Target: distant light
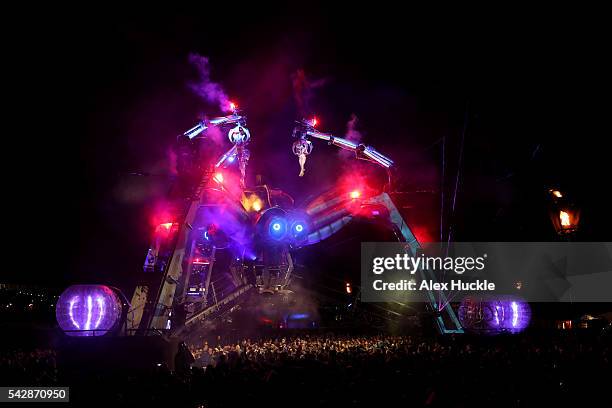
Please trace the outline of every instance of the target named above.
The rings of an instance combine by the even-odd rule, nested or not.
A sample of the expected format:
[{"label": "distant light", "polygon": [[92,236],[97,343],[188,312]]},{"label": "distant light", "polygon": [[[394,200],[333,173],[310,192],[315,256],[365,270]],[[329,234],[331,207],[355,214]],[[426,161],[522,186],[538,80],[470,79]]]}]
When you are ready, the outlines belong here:
[{"label": "distant light", "polygon": [[295,230],[298,232],[302,232],[304,228],[301,224],[298,224],[295,226]]},{"label": "distant light", "polygon": [[234,111],[237,109],[237,105],[233,102],[230,102],[230,108],[233,112]]},{"label": "distant light", "polygon": [[352,199],[356,199],[360,197],[361,196],[361,192],[359,190],[355,190],[350,193],[350,198]]},{"label": "distant light", "polygon": [[278,223],[273,223],[272,226],[273,230],[276,231],[280,231],[281,227],[280,223],[276,222]]},{"label": "distant light", "polygon": [[318,119],[315,117],[314,116],[311,120],[311,123],[312,127],[316,127],[316,126],[318,123]]},{"label": "distant light", "polygon": [[223,174],[219,172],[215,174],[213,178],[217,183],[222,184],[224,180]]},{"label": "distant light", "polygon": [[259,212],[262,208],[261,201],[258,199],[254,201],[252,205],[252,209],[257,212]]},{"label": "distant light", "polygon": [[563,196],[561,192],[557,190],[551,190],[552,195],[553,195],[558,198],[562,198]]},{"label": "distant light", "polygon": [[352,288],[350,283],[348,281],[345,285],[346,292],[347,294],[351,294],[352,292]]},{"label": "distant light", "polygon": [[234,155],[231,156],[227,159],[229,163],[233,163],[235,160],[236,156]]}]

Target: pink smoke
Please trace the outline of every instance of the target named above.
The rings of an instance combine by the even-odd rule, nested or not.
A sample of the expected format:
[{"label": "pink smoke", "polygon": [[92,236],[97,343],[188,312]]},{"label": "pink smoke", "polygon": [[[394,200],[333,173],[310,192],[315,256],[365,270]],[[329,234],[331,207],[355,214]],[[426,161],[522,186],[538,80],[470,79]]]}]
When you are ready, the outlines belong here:
[{"label": "pink smoke", "polygon": [[226,138],[226,137],[221,130],[221,129],[215,126],[212,126],[207,129],[206,134],[207,139],[212,141],[217,145],[223,145],[223,143]]},{"label": "pink smoke", "polygon": [[327,83],[327,79],[325,78],[315,80],[308,78],[304,70],[299,68],[292,76],[292,81],[294,97],[298,111],[303,117],[305,117],[311,114],[310,107],[310,102],[314,95],[314,91]]},{"label": "pink smoke", "polygon": [[347,123],[346,138],[351,141],[357,143],[361,143],[362,137],[362,133],[357,129],[357,125],[359,121],[358,117],[353,113],[350,119]]},{"label": "pink smoke", "polygon": [[172,175],[177,175],[178,173],[177,169],[178,157],[174,149],[168,147],[167,152],[168,172]]},{"label": "pink smoke", "polygon": [[230,100],[223,88],[219,83],[212,81],[210,74],[210,65],[208,57],[206,57],[193,53],[189,55],[189,62],[197,67],[200,77],[198,81],[190,83],[189,86],[194,92],[205,100],[210,103],[217,104],[223,112],[230,112]]}]

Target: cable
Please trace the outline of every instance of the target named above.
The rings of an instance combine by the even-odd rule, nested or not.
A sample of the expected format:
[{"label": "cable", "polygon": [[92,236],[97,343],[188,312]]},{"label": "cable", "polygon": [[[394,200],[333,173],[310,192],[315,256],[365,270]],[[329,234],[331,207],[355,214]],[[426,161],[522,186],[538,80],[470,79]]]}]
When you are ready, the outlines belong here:
[{"label": "cable", "polygon": [[[457,168],[457,172],[453,197],[451,211],[451,221],[454,214],[455,209],[456,205],[456,202],[459,185],[461,170],[463,158],[465,136],[467,128],[468,122],[469,102],[466,102],[466,106],[463,129],[461,135],[460,147],[458,163]],[[452,228],[452,221],[449,225],[448,239],[447,244],[451,243],[453,229]],[[448,246],[447,249],[448,252]]]}]

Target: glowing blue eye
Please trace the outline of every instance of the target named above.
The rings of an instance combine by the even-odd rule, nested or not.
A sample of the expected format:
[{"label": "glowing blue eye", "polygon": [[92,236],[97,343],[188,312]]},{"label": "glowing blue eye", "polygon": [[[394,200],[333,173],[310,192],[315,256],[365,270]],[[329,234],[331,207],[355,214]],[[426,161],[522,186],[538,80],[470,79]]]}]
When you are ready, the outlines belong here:
[{"label": "glowing blue eye", "polygon": [[298,232],[302,232],[303,230],[303,226],[301,224],[297,224],[295,227],[295,230]]},{"label": "glowing blue eye", "polygon": [[274,217],[268,225],[268,237],[274,240],[282,240],[287,233],[288,228],[286,219],[282,217]]}]

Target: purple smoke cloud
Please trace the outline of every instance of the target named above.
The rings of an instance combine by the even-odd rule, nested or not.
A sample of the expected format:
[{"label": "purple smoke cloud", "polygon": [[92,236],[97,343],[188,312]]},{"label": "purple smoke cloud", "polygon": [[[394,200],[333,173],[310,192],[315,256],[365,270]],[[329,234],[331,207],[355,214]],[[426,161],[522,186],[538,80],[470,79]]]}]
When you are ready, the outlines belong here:
[{"label": "purple smoke cloud", "polygon": [[220,84],[211,80],[210,73],[210,65],[208,57],[206,57],[193,53],[189,55],[189,62],[197,67],[200,77],[198,81],[190,83],[189,86],[194,92],[208,102],[218,105],[220,109],[224,112],[230,111],[230,100],[223,88]]}]

